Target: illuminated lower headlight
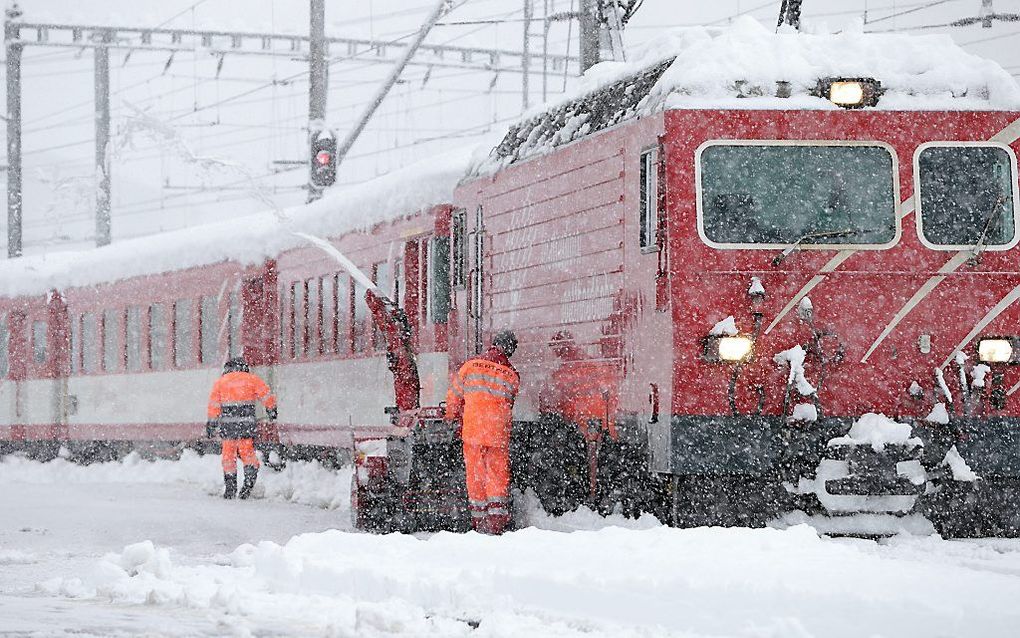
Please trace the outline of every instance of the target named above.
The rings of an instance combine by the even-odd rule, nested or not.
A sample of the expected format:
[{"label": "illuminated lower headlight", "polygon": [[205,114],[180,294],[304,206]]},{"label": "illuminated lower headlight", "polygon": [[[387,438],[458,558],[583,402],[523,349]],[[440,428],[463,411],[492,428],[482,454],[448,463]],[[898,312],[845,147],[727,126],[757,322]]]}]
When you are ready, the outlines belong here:
[{"label": "illuminated lower headlight", "polygon": [[732,336],[710,335],[703,340],[703,356],[705,361],[712,363],[737,363],[746,360],[751,352],[753,345],[752,339],[745,336]]},{"label": "illuminated lower headlight", "polygon": [[982,362],[989,363],[1002,363],[1011,362],[1013,355],[1013,345],[1008,339],[982,339],[978,345],[978,357]]},{"label": "illuminated lower headlight", "polygon": [[736,362],[745,359],[752,349],[752,342],[750,338],[742,336],[736,336],[734,337],[722,337],[719,341],[719,358],[725,361]]}]

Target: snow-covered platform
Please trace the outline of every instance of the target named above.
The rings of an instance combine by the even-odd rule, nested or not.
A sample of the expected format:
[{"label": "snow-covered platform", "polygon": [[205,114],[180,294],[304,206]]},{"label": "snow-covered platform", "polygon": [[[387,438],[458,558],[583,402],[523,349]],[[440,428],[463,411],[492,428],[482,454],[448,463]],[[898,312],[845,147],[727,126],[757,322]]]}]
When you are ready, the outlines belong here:
[{"label": "snow-covered platform", "polygon": [[178,462],[131,460],[83,468],[60,460],[44,465],[10,457],[0,463],[0,631],[39,636],[76,635],[513,636],[746,636],[750,637],[933,636],[1013,637],[1020,626],[1020,540],[945,541],[933,536],[900,536],[880,542],[823,538],[805,524],[787,529],[671,529],[651,520],[602,519],[581,511],[555,520],[531,509],[523,514],[535,526],[497,538],[477,535],[379,536],[349,532],[348,472],[329,472],[313,464],[291,464],[283,474],[264,473],[264,499],[246,502],[218,500],[219,458],[188,455]]}]

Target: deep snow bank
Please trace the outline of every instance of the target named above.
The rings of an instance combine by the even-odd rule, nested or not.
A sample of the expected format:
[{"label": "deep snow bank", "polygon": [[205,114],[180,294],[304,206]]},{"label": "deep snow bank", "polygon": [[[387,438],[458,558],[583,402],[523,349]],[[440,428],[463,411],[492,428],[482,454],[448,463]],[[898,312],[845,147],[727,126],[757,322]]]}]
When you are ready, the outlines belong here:
[{"label": "deep snow bank", "polygon": [[785,531],[707,528],[682,530],[660,527],[643,530],[613,528],[564,534],[530,528],[499,537],[440,533],[424,539],[401,535],[380,536],[333,531],[298,536],[284,544],[243,545],[219,563],[190,565],[175,562],[168,551],[144,541],[104,558],[89,575],[46,581],[40,590],[77,598],[102,598],[124,603],[182,606],[231,615],[236,626],[283,623],[298,633],[339,635],[606,636],[862,636],[1012,636],[1020,620],[1014,601],[1020,593],[1020,552],[999,552],[982,546],[929,539],[886,547],[869,542],[834,542],[819,538],[811,528],[800,526]]}]

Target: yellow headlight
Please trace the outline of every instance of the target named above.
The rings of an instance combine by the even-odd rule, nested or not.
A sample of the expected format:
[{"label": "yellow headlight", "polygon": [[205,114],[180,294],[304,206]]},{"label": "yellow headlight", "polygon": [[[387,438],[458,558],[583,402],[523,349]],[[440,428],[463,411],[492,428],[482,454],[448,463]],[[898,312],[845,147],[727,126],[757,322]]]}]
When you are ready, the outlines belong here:
[{"label": "yellow headlight", "polygon": [[854,81],[841,81],[830,84],[829,98],[832,103],[842,106],[856,106],[861,104],[864,99],[864,88],[862,83]]},{"label": "yellow headlight", "polygon": [[984,339],[979,342],[978,349],[979,358],[982,362],[991,363],[1003,363],[1008,362],[1012,359],[1013,349],[1011,342],[1005,339]]},{"label": "yellow headlight", "polygon": [[736,362],[745,359],[752,349],[752,340],[745,336],[732,336],[719,338],[719,358],[724,361]]}]

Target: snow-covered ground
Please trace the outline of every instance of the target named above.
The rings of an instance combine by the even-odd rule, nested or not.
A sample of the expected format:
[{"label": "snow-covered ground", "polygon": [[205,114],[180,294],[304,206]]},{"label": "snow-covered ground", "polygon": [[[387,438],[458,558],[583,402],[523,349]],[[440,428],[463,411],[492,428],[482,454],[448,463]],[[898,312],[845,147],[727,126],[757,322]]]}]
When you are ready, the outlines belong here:
[{"label": "snow-covered ground", "polygon": [[179,461],[145,461],[132,456],[124,462],[82,467],[59,460],[46,465],[10,457],[0,463],[0,635],[59,636],[159,635],[416,636],[697,636],[701,637],[1016,636],[1020,627],[1020,540],[944,541],[936,537],[898,537],[881,542],[824,538],[805,525],[786,529],[671,529],[651,520],[598,519],[585,511],[554,520],[528,506],[523,517],[534,526],[496,538],[474,534],[370,535],[349,530],[349,472],[330,472],[314,464],[292,464],[282,473],[263,472],[264,499],[223,502],[217,458],[187,455]]}]

